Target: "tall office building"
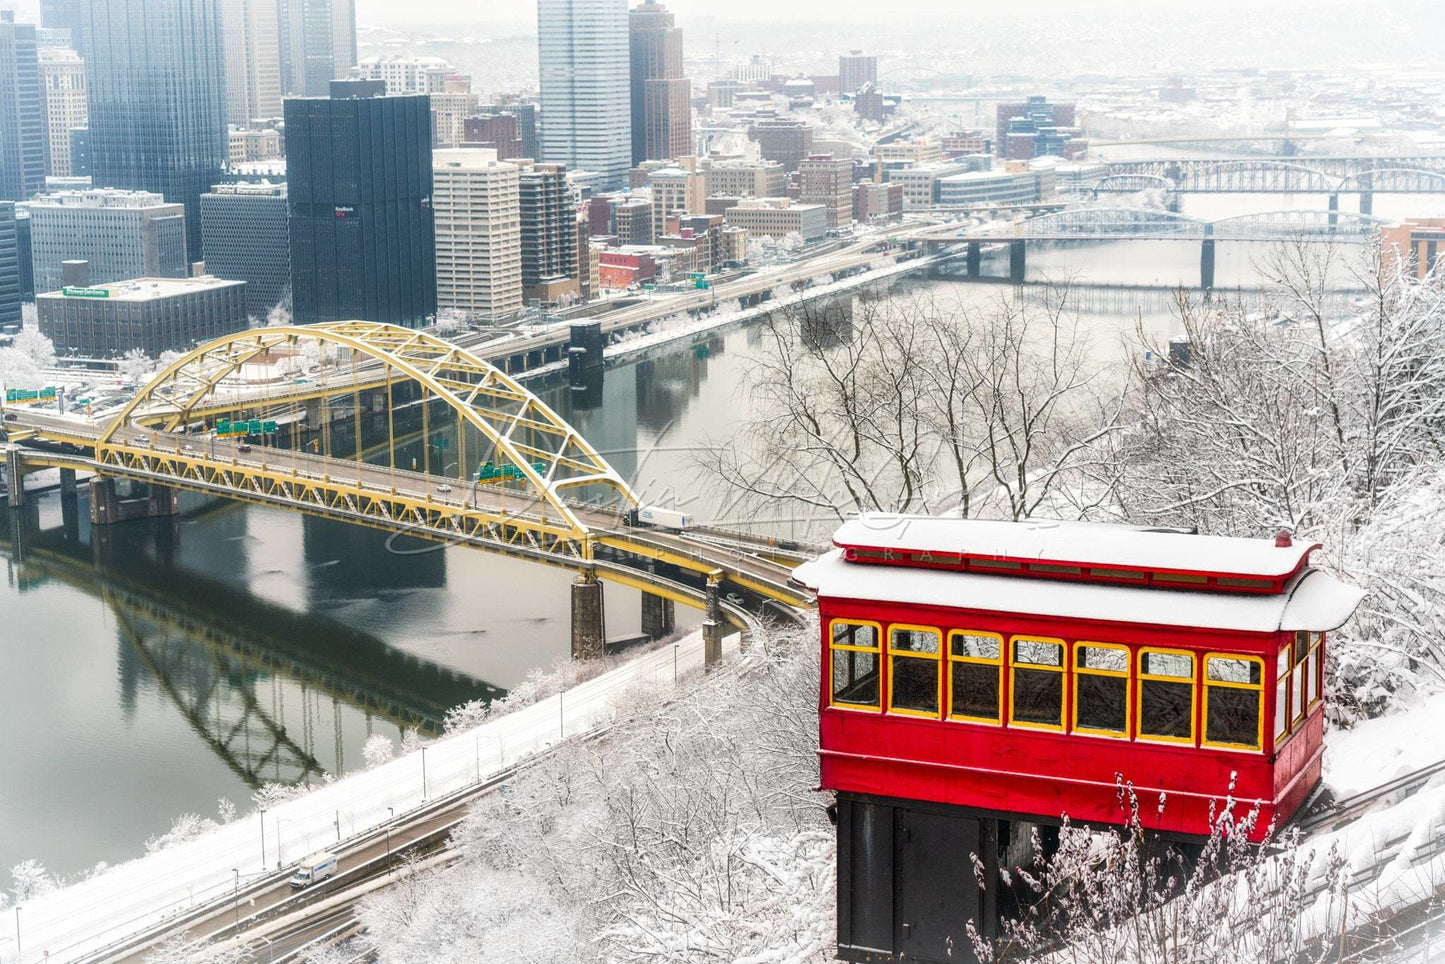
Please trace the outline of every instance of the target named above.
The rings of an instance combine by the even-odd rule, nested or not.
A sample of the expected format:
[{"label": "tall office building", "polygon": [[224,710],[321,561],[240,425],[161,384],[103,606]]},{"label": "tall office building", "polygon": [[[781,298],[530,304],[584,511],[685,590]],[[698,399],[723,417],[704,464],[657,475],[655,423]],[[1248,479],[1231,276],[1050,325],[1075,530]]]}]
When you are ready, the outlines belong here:
[{"label": "tall office building", "polygon": [[695,165],[694,158],[685,158],[683,166],[667,167],[651,172],[647,178],[652,197],[653,237],[658,239],[667,233],[667,219],[681,215],[699,215],[705,213],[707,191],[705,174],[692,169]]},{"label": "tall office building", "polygon": [[866,55],[857,49],[839,57],[839,91],[843,94],[854,94],[867,83],[877,83],[877,56]]},{"label": "tall office building", "polygon": [[222,30],[217,0],[83,0],[88,74],[90,174],[98,186],[155,192],[185,206],[188,251],[200,252],[199,196],[217,181],[228,156]]},{"label": "tall office building", "polygon": [[33,302],[35,298],[35,289],[29,211],[26,205],[16,204],[15,219],[20,278],[20,294],[22,302]]},{"label": "tall office building", "polygon": [[363,59],[350,72],[357,79],[384,81],[387,94],[427,94],[440,93],[447,89],[447,80],[457,75],[456,66],[441,58],[427,56],[421,57],[393,54],[385,56],[374,56]]},{"label": "tall office building", "polygon": [[41,26],[47,30],[63,30],[70,32],[70,46],[77,51],[84,51],[83,18],[84,0],[40,0],[40,14]]},{"label": "tall office building", "polygon": [[17,331],[21,324],[21,286],[20,263],[14,202],[0,202],[0,331]]},{"label": "tall office building", "polygon": [[519,198],[523,295],[528,301],[555,302],[560,298],[578,294],[577,266],[578,260],[576,217],[566,170],[561,164],[523,163],[519,177]]},{"label": "tall office building", "polygon": [[290,286],[290,271],[287,185],[264,183],[220,183],[209,193],[202,195],[200,203],[204,257],[207,272],[219,278],[246,281],[246,310],[251,317],[265,319],[272,308],[286,299]]},{"label": "tall office building", "polygon": [[331,80],[346,78],[357,61],[357,48],[354,0],[278,0],[280,39],[280,69],[282,90],[286,95],[327,96]]},{"label": "tall office building", "polygon": [[102,189],[83,191],[64,191],[38,196],[28,204],[31,224],[31,240],[36,289],[41,292],[54,290],[62,284],[61,262],[75,260],[89,261],[89,279],[96,284],[143,277],[183,277],[187,274],[185,212],[182,204],[168,202],[159,194]]},{"label": "tall office building", "polygon": [[853,198],[853,162],[847,158],[837,158],[830,154],[809,156],[799,164],[800,200],[804,203],[820,204],[828,210],[829,229],[847,226],[852,220]]},{"label": "tall office building", "polygon": [[49,176],[69,177],[73,174],[71,156],[71,128],[84,128],[88,121],[85,64],[75,51],[60,47],[45,47],[40,49],[38,63],[46,126],[47,172]]},{"label": "tall office building", "polygon": [[46,147],[44,114],[40,86],[35,25],[15,23],[13,11],[0,11],[0,199],[23,200],[43,189]]},{"label": "tall office building", "polygon": [[631,157],[628,15],[626,0],[538,0],[540,103],[542,119],[541,156],[548,162],[564,164],[574,171],[594,173],[601,188],[625,185]]},{"label": "tall office building", "polygon": [[[541,150],[537,130],[537,106],[529,103],[513,103],[504,105],[481,105],[474,109],[472,118],[511,118],[513,126],[512,131],[518,142],[517,146],[518,152],[512,156],[538,160]],[[498,137],[497,133],[501,128],[490,127],[486,128],[492,136],[481,137],[480,140],[491,140]],[[473,140],[469,132],[465,139]],[[504,155],[500,155],[501,159],[509,159]]]},{"label": "tall office building", "polygon": [[284,102],[294,320],[299,324],[358,318],[419,328],[436,315],[436,279],[430,115],[427,96],[386,96],[381,81],[335,81],[328,98],[289,98]]},{"label": "tall office building", "polygon": [[480,149],[439,150],[433,154],[434,202],[436,233],[437,306],[458,309],[478,316],[497,317],[519,312],[523,306],[518,167],[498,159],[495,151]]},{"label": "tall office building", "polygon": [[749,137],[758,143],[763,159],[779,162],[787,173],[795,172],[803,160],[812,153],[813,130],[806,122],[798,120],[771,118],[757,121],[748,131]]},{"label": "tall office building", "polygon": [[636,165],[646,160],[668,160],[691,154],[691,82],[683,75],[683,37],[672,13],[654,0],[646,0],[629,12],[631,85],[632,163]]},{"label": "tall office building", "polygon": [[279,117],[281,113],[281,77],[279,9],[276,0],[220,0],[224,34],[228,123],[244,127],[254,119]]}]

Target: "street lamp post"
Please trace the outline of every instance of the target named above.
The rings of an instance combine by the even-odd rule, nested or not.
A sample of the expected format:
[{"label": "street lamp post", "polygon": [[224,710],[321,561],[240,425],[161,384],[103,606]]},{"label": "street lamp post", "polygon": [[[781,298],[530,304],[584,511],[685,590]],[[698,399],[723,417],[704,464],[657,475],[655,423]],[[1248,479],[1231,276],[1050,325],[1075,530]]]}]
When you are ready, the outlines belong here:
[{"label": "street lamp post", "polygon": [[233,868],[233,873],[235,876],[235,885],[233,901],[235,924],[235,930],[239,934],[239,868]]},{"label": "street lamp post", "polygon": [[394,821],[394,807],[388,807],[389,817],[386,827],[386,850],[388,858],[390,854],[390,844],[389,839],[391,823]]},{"label": "street lamp post", "polygon": [[427,798],[427,781],[426,758],[426,746],[422,746],[421,751],[423,786],[423,794],[422,799],[424,803]]},{"label": "street lamp post", "polygon": [[15,908],[16,928],[17,958],[23,960],[23,951],[21,945],[20,914],[21,907],[18,903]]},{"label": "street lamp post", "polygon": [[261,839],[261,865],[264,871],[266,867],[265,848],[264,819],[267,811],[264,807],[260,809]]}]

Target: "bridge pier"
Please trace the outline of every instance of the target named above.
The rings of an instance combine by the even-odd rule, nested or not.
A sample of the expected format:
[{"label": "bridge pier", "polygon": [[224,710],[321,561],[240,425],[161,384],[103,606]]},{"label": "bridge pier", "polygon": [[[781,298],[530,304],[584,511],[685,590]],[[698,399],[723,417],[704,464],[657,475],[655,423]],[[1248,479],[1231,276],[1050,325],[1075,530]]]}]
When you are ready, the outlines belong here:
[{"label": "bridge pier", "polygon": [[981,272],[982,246],[980,242],[968,242],[966,250],[966,276],[970,278],[978,278]]},{"label": "bridge pier", "polygon": [[721,609],[720,588],[723,573],[720,569],[708,573],[707,582],[705,616],[702,626],[704,649],[704,672],[711,671],[720,662],[722,653],[722,643],[725,627]]},{"label": "bridge pier", "polygon": [[1010,280],[1015,284],[1023,284],[1026,276],[1026,240],[1016,239],[1009,242],[1010,267]]},{"label": "bridge pier", "polygon": [[62,497],[75,497],[78,493],[78,486],[76,470],[63,468],[60,471],[60,488]]},{"label": "bridge pier", "polygon": [[20,451],[13,446],[7,449],[4,468],[4,477],[9,507],[16,510],[24,505],[26,500],[23,484],[24,474]]},{"label": "bridge pier", "polygon": [[580,378],[584,372],[603,367],[605,341],[600,320],[576,321],[571,326],[569,344],[567,351],[569,376]]},{"label": "bridge pier", "polygon": [[123,497],[118,490],[116,478],[96,476],[90,482],[90,509],[92,525],[105,525],[134,520],[173,516],[178,514],[178,497],[175,489],[165,486],[146,484],[146,494],[138,497]]},{"label": "bridge pier", "polygon": [[589,569],[583,572],[571,586],[571,654],[573,659],[588,659],[601,657],[605,652],[605,615],[603,587],[594,570]]},{"label": "bridge pier", "polygon": [[1331,233],[1336,230],[1338,223],[1339,199],[1338,192],[1329,194],[1328,203],[1328,226]]},{"label": "bridge pier", "polygon": [[1359,214],[1368,216],[1373,214],[1373,195],[1371,191],[1361,191],[1359,205]]},{"label": "bridge pier", "polygon": [[1216,244],[1214,238],[1207,238],[1202,241],[1201,252],[1201,288],[1207,297],[1215,286]]},{"label": "bridge pier", "polygon": [[675,630],[675,603],[670,599],[643,591],[641,598],[641,632],[651,637],[654,641],[662,639],[672,634]]}]

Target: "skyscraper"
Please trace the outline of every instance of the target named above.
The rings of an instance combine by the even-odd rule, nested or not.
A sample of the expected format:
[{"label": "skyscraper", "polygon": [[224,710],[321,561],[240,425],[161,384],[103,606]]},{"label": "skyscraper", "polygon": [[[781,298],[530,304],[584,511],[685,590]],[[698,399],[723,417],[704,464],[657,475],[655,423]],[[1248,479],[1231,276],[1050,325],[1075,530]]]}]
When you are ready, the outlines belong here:
[{"label": "skyscraper", "polygon": [[203,249],[207,272],[216,277],[244,281],[247,311],[251,317],[265,320],[270,310],[284,300],[290,288],[290,273],[287,186],[283,184],[228,183],[216,185],[212,192],[202,195],[200,205],[202,221]]},{"label": "skyscraper", "polygon": [[185,206],[188,251],[197,256],[200,250],[199,196],[217,181],[228,156],[222,30],[217,0],[83,0],[85,45],[88,67],[90,172],[96,185],[154,192]]},{"label": "skyscraper", "polygon": [[23,200],[43,189],[45,173],[46,131],[38,68],[35,25],[15,23],[13,11],[0,11],[0,199]]},{"label": "skyscraper", "polygon": [[21,277],[14,202],[0,202],[0,331],[17,330],[22,323],[21,304]]},{"label": "skyscraper", "polygon": [[519,180],[519,200],[521,239],[521,271],[526,299],[550,303],[578,293],[578,257],[575,213],[565,167],[556,164],[532,163],[521,165]]},{"label": "skyscraper", "polygon": [[357,48],[354,0],[278,0],[280,39],[280,69],[282,90],[286,95],[327,96],[330,80],[346,78],[357,61]]},{"label": "skyscraper", "polygon": [[38,63],[45,117],[47,148],[47,173],[52,176],[72,176],[70,129],[86,127],[87,122],[87,93],[84,62],[74,50],[57,47],[40,48]]},{"label": "skyscraper", "polygon": [[71,35],[71,46],[77,51],[84,51],[83,21],[84,0],[40,0],[40,8],[41,26],[48,29],[56,29],[69,30]]},{"label": "skyscraper", "polygon": [[675,17],[655,0],[647,0],[629,12],[630,47],[632,160],[634,165],[646,160],[668,160],[691,154],[691,82],[683,76],[683,39],[681,29],[675,27]]},{"label": "skyscraper", "polygon": [[220,0],[224,32],[227,102],[227,118],[230,124],[246,127],[252,119],[279,117],[281,113],[280,32],[277,0]]},{"label": "skyscraper", "polygon": [[439,306],[490,317],[505,316],[523,308],[518,167],[498,159],[495,151],[482,149],[441,150],[434,153],[434,205],[436,225],[437,294]]},{"label": "skyscraper", "polygon": [[432,186],[432,153],[428,97],[418,95],[386,96],[380,81],[336,81],[328,98],[287,98],[284,103],[294,319],[298,323],[359,319],[419,327],[435,315],[437,294]]},{"label": "skyscraper", "polygon": [[542,123],[541,152],[545,160],[597,175],[601,188],[625,185],[631,156],[629,37],[626,0],[538,0],[540,99]]}]

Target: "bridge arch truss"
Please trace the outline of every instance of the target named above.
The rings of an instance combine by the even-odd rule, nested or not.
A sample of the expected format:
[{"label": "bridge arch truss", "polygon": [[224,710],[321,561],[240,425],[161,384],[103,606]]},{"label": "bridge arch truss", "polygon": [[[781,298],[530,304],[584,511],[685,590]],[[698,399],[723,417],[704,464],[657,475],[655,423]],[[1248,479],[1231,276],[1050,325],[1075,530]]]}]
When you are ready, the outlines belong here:
[{"label": "bridge arch truss", "polygon": [[[457,536],[477,537],[483,529],[521,549],[590,557],[588,530],[567,498],[576,489],[604,490],[615,503],[636,505],[637,498],[621,475],[576,431],[539,398],[503,372],[464,349],[428,334],[377,322],[343,321],[306,326],[253,329],[216,339],[177,358],[138,393],[108,424],[95,444],[96,464],[165,483],[167,477],[195,488],[266,501],[287,500],[318,510],[335,509],[339,514],[373,514],[378,525],[430,532],[440,526]],[[259,473],[232,460],[231,469],[185,445],[161,453],[171,436],[208,432],[207,417],[221,411],[255,409],[298,394],[297,383],[326,378],[332,367],[344,377],[311,390],[312,397],[352,394],[358,414],[364,392],[383,392],[389,419],[396,386],[415,383],[424,408],[438,400],[454,413],[458,434],[458,483],[473,479],[462,433],[470,426],[485,440],[485,452],[472,454],[478,463],[484,455],[533,497],[514,501],[533,521],[522,524],[521,511],[488,513],[463,505],[461,514],[425,501],[398,498],[395,483],[386,495],[369,495],[359,470],[354,489],[336,485],[330,474],[311,479],[293,448],[289,467],[275,450]],[[337,355],[336,366],[308,365],[329,350]],[[395,476],[395,438],[388,439]],[[270,383],[257,388],[258,372]],[[360,463],[360,427],[356,432]]]}]

